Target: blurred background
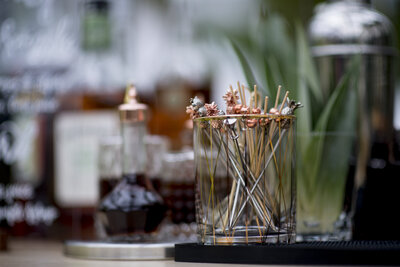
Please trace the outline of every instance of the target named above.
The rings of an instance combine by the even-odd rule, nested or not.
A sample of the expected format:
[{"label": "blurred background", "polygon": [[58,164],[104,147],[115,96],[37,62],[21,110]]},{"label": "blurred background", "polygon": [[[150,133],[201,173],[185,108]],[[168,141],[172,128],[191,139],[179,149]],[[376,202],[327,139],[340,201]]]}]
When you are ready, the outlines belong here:
[{"label": "blurred background", "polygon": [[[149,105],[151,112],[148,128],[150,136],[147,141],[150,164],[148,174],[168,204],[171,211],[169,219],[178,235],[187,233],[182,239],[192,238],[194,217],[193,176],[193,156],[190,152],[192,141],[191,127],[185,109],[191,96],[199,95],[207,102],[211,100],[222,106],[222,97],[229,84],[248,81],[241,61],[232,45],[232,40],[248,44],[251,36],[262,36],[267,43],[277,41],[284,47],[293,47],[296,25],[302,25],[306,30],[320,0],[267,0],[263,1],[233,0],[146,0],[93,1],[75,0],[0,0],[0,221],[2,236],[17,237],[35,237],[57,239],[92,239],[96,237],[94,213],[100,197],[100,179],[120,176],[120,169],[101,166],[107,155],[119,143],[108,138],[119,134],[119,122],[116,107],[122,102],[126,84],[135,83],[141,101]],[[400,1],[394,0],[369,1],[373,7],[388,17],[394,25],[394,33],[400,36]],[[397,87],[394,98],[394,131],[398,135],[400,128],[400,104],[399,71],[394,75]],[[271,18],[277,18],[271,27],[259,27],[260,23]]]}]

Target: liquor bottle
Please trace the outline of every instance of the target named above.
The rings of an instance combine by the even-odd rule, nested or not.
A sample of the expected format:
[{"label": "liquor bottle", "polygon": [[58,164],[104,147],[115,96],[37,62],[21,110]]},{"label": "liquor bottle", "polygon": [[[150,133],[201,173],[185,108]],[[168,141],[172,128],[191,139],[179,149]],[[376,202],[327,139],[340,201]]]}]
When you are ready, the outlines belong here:
[{"label": "liquor bottle", "polygon": [[157,86],[154,99],[156,103],[151,103],[151,112],[152,116],[149,123],[149,129],[152,134],[160,135],[168,137],[172,150],[180,150],[185,145],[181,136],[183,131],[185,131],[185,124],[189,117],[185,112],[182,112],[187,105],[187,100],[196,96],[200,97],[203,101],[208,102],[210,101],[210,82],[208,77],[203,77],[200,82],[191,81],[190,79],[180,78],[173,78],[161,81]]},{"label": "liquor bottle", "polygon": [[144,140],[146,133],[147,106],[136,101],[136,88],[132,86],[127,89],[125,103],[119,106],[120,121],[121,125],[123,174],[121,182],[102,200],[99,206],[99,218],[103,225],[108,237],[112,240],[147,241],[152,239],[152,233],[154,233],[164,217],[166,209],[162,199],[154,189],[150,181],[145,175],[146,169],[146,148]]},{"label": "liquor bottle", "polygon": [[60,239],[92,239],[96,237],[94,222],[94,217],[99,198],[100,175],[98,166],[99,156],[99,143],[107,137],[119,134],[119,126],[118,114],[115,109],[121,102],[124,96],[123,84],[125,84],[124,67],[121,50],[119,46],[120,39],[116,38],[118,26],[113,18],[115,8],[120,3],[103,0],[90,0],[83,3],[83,15],[81,19],[81,33],[80,52],[73,71],[74,86],[68,91],[58,96],[60,107],[54,119],[54,192],[55,202],[60,210],[60,217],[55,232],[60,233]]}]

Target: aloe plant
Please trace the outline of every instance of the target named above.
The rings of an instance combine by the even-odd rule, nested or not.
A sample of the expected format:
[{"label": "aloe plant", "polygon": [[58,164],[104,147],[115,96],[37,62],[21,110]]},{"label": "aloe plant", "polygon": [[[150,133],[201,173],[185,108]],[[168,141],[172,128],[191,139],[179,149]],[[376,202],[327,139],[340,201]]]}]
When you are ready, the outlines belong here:
[{"label": "aloe plant", "polygon": [[346,73],[329,95],[324,95],[320,89],[317,72],[309,48],[304,30],[300,23],[295,23],[295,38],[290,37],[288,25],[279,15],[272,15],[260,23],[259,28],[245,38],[229,38],[240,62],[248,84],[258,84],[262,92],[266,95],[275,96],[277,85],[282,85],[284,89],[290,91],[290,97],[300,101],[305,107],[297,112],[297,184],[297,220],[298,232],[304,234],[331,234],[335,231],[334,225],[342,211],[347,173],[355,135],[357,94],[357,73],[360,62],[358,56],[351,59]]}]

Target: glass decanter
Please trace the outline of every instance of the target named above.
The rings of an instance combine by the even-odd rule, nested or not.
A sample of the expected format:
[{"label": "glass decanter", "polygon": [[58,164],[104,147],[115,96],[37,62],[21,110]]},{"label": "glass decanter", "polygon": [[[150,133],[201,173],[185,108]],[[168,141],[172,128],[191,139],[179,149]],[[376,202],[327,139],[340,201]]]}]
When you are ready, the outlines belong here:
[{"label": "glass decanter", "polygon": [[145,175],[146,165],[146,149],[144,139],[146,132],[146,116],[147,106],[136,101],[136,90],[134,86],[130,86],[127,90],[125,98],[125,103],[119,106],[122,140],[122,156],[123,172],[122,179],[110,193],[104,197],[99,206],[99,218],[103,225],[108,238],[112,240],[137,241],[147,241],[152,240],[155,232],[165,216],[166,208],[161,197],[154,189],[150,181]]}]

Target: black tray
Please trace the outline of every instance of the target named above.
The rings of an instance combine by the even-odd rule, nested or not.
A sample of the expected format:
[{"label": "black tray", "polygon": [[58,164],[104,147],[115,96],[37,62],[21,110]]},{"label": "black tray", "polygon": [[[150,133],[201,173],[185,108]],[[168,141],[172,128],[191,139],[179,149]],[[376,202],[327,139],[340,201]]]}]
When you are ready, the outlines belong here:
[{"label": "black tray", "polygon": [[400,241],[339,241],[337,242],[315,242],[288,244],[243,245],[236,245],[230,246],[220,245],[216,246],[212,245],[204,245],[192,243],[180,244],[175,244],[175,261],[180,262],[226,263],[255,264],[284,264],[339,265],[400,265]]}]

